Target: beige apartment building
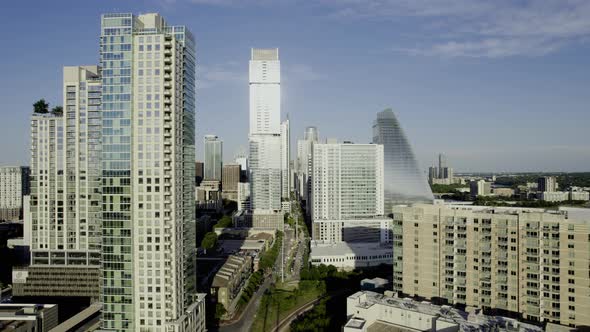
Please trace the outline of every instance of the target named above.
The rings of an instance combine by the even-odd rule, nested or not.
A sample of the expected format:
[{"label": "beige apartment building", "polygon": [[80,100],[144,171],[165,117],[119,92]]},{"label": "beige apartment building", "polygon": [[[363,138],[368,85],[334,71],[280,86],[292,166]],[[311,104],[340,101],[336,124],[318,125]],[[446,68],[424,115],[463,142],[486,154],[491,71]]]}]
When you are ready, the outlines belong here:
[{"label": "beige apartment building", "polygon": [[590,209],[562,208],[557,212],[543,209],[445,205],[435,203],[393,207],[394,261],[394,291],[413,296],[417,296],[452,304],[459,304],[504,312],[518,313],[522,319],[542,322],[546,321],[571,326],[590,326]]}]

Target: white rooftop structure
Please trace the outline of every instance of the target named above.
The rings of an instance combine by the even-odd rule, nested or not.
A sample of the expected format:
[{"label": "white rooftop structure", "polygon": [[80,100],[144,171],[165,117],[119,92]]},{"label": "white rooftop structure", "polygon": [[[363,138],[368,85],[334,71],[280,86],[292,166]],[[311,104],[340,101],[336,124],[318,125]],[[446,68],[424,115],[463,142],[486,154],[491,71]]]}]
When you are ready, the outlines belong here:
[{"label": "white rooftop structure", "polygon": [[344,242],[336,243],[330,243],[319,241],[312,241],[310,259],[312,265],[332,265],[340,269],[353,269],[357,267],[362,267],[377,266],[381,264],[393,264],[393,246],[390,244],[368,243],[348,243]]},{"label": "white rooftop structure", "polygon": [[443,331],[447,332],[458,331],[472,332],[479,331],[496,331],[531,332],[544,331],[541,327],[523,323],[514,319],[498,316],[489,316],[474,312],[468,313],[449,306],[438,306],[425,301],[419,302],[409,298],[398,298],[391,296],[391,292],[387,291],[385,295],[369,291],[361,291],[347,297],[347,313],[348,321],[343,328],[343,332],[395,331],[405,332],[416,331]]}]

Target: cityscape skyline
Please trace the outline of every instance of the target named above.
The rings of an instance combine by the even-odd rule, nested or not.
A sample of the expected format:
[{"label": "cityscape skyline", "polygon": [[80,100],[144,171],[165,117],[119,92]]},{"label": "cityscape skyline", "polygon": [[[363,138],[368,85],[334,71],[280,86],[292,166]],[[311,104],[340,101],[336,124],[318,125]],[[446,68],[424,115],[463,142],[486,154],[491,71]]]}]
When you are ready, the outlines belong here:
[{"label": "cityscape skyline", "polygon": [[[590,147],[587,143],[587,70],[583,57],[590,35],[590,2],[553,0],[487,3],[483,0],[338,0],[310,2],[254,0],[145,0],[138,4],[103,1],[84,8],[72,0],[53,6],[25,2],[29,10],[19,2],[3,22],[19,26],[9,59],[0,52],[0,101],[0,133],[0,257],[0,329],[55,331],[221,331],[327,331],[362,332],[377,330],[557,332],[590,330]],[[60,86],[53,86],[52,66],[61,66]],[[27,134],[22,147],[14,132]]]},{"label": "cityscape skyline", "polygon": [[[397,44],[411,48],[412,41],[424,40],[428,27],[446,17],[453,19],[479,17],[472,7],[462,14],[452,7],[446,14],[418,13],[404,18],[405,24],[393,22],[395,17],[375,17],[374,13],[357,14],[355,18],[328,16],[353,5],[333,4],[305,6],[293,12],[293,5],[287,0],[275,8],[264,3],[251,5],[263,15],[276,14],[271,20],[247,26],[247,22],[239,18],[234,25],[243,28],[207,28],[213,17],[222,22],[235,18],[233,14],[245,8],[230,1],[197,3],[148,1],[140,5],[109,2],[82,7],[73,3],[75,31],[62,26],[48,32],[41,28],[62,15],[49,5],[28,6],[19,2],[1,22],[8,27],[18,19],[42,10],[48,14],[29,24],[20,31],[23,40],[39,40],[35,45],[44,52],[36,52],[29,43],[13,40],[13,49],[23,56],[19,62],[0,61],[4,74],[0,81],[4,106],[0,111],[5,120],[0,126],[2,155],[0,165],[28,164],[28,113],[34,101],[44,97],[53,105],[60,105],[62,84],[58,79],[62,66],[97,62],[96,40],[98,17],[101,12],[138,12],[160,11],[172,20],[185,22],[197,35],[197,48],[201,50],[197,77],[203,78],[197,83],[197,160],[203,155],[202,136],[215,132],[226,144],[225,162],[243,148],[248,126],[215,126],[227,117],[245,123],[248,116],[247,67],[244,63],[251,47],[280,47],[284,56],[283,111],[291,116],[292,148],[307,126],[317,126],[325,136],[367,144],[371,139],[371,130],[357,123],[370,123],[376,113],[390,107],[394,110],[414,148],[421,169],[424,173],[436,153],[445,152],[457,172],[474,171],[586,171],[590,160],[590,149],[584,142],[582,126],[590,116],[585,110],[587,98],[583,90],[589,76],[582,56],[588,47],[577,39],[589,33],[585,27],[557,34],[554,30],[538,32],[562,42],[544,52],[523,50],[498,54],[464,54],[450,53],[431,55],[418,52],[383,51],[383,45]],[[503,3],[504,12],[519,14],[525,8],[548,19],[578,11],[574,19],[588,10],[586,5],[574,4],[559,6],[552,2],[553,14],[543,6],[535,6],[525,3],[521,9]],[[305,18],[308,28],[295,31],[288,26],[289,20],[300,20],[312,8],[319,14]],[[392,34],[375,33],[371,41],[359,38],[367,32],[395,27],[404,28]],[[359,46],[340,56],[344,46],[342,38],[345,34]],[[335,98],[336,94],[355,91],[358,79],[366,83],[366,88],[360,93],[344,93],[347,98]],[[331,40],[323,47],[307,37],[318,30],[318,39]],[[286,21],[271,32],[267,27],[279,21]],[[412,37],[405,35],[412,26],[419,27]],[[43,85],[31,87],[30,81],[43,81]],[[76,47],[68,46],[67,40],[76,40]],[[400,4],[403,14],[411,10]],[[334,112],[339,112],[338,121],[333,121]],[[478,91],[473,90],[474,83],[480,85]],[[473,81],[477,77],[486,77],[481,81]],[[505,23],[492,22],[503,28]],[[459,131],[462,135],[448,135]],[[233,98],[222,98],[229,93]]]}]

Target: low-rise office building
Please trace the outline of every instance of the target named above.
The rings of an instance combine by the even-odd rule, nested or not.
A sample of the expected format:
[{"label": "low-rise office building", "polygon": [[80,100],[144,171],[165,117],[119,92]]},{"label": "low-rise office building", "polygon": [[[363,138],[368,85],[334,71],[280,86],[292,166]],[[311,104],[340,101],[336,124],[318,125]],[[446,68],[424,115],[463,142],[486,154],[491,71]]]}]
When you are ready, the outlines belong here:
[{"label": "low-rise office building", "polygon": [[570,190],[569,193],[569,200],[574,201],[586,201],[590,200],[590,193],[586,191],[576,191]]},{"label": "low-rise office building", "polygon": [[569,197],[568,192],[552,191],[554,192],[538,192],[536,197],[540,200],[550,202],[558,202],[567,201]]},{"label": "low-rise office building", "polygon": [[551,322],[574,327],[590,326],[590,209],[563,208],[558,211],[524,208],[445,205],[441,204],[415,204],[410,206],[399,206],[393,208],[394,226],[394,290],[400,293],[435,300],[442,303],[457,304],[516,313],[523,319],[542,322]]},{"label": "low-rise office building", "polygon": [[511,197],[515,195],[515,190],[511,188],[501,187],[494,187],[492,190],[493,195],[503,197]]},{"label": "low-rise office building", "polygon": [[311,241],[311,246],[310,261],[312,265],[332,265],[341,270],[352,270],[356,268],[369,267],[378,266],[382,264],[392,264],[393,260],[393,252],[391,244],[371,243],[356,243],[352,242],[348,243],[344,242],[335,243],[331,242]]},{"label": "low-rise office building", "polygon": [[58,306],[55,304],[14,304],[0,303],[0,331],[21,332],[47,332],[49,331],[58,325]]}]

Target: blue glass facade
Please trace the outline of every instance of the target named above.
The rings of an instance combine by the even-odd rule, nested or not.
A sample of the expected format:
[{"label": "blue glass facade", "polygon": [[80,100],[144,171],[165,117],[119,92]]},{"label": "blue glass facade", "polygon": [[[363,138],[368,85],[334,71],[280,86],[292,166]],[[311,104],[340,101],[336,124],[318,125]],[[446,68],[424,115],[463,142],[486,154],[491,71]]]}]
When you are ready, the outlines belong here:
[{"label": "blue glass facade", "polygon": [[102,84],[102,127],[102,189],[103,193],[102,210],[102,251],[101,276],[102,330],[134,331],[133,288],[133,237],[131,203],[132,199],[131,182],[132,163],[131,156],[132,126],[132,68],[133,58],[132,45],[135,19],[132,14],[104,14],[102,18],[102,25],[100,43],[100,63],[103,69]]}]

